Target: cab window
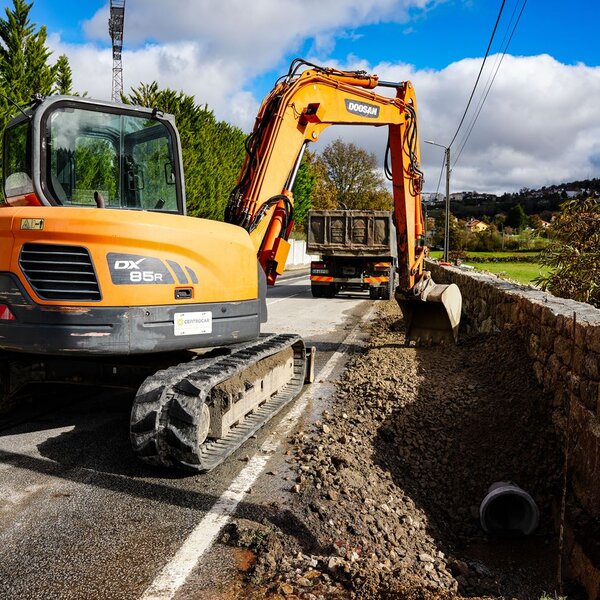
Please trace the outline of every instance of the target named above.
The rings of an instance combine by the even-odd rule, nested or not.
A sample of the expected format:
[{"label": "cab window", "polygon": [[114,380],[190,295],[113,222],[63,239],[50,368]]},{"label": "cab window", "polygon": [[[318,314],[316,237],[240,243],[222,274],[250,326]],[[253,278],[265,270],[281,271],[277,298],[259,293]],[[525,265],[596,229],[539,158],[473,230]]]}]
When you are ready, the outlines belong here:
[{"label": "cab window", "polygon": [[96,206],[95,196],[100,195],[106,207],[114,208],[178,212],[176,172],[174,168],[173,138],[167,126],[156,120],[138,116],[63,107],[54,110],[46,120],[46,183],[49,193],[57,203],[72,206]]},{"label": "cab window", "polygon": [[12,197],[33,192],[33,186],[31,176],[30,141],[30,121],[27,119],[18,123],[7,129],[4,136],[3,151],[3,176],[5,197],[9,198]]}]

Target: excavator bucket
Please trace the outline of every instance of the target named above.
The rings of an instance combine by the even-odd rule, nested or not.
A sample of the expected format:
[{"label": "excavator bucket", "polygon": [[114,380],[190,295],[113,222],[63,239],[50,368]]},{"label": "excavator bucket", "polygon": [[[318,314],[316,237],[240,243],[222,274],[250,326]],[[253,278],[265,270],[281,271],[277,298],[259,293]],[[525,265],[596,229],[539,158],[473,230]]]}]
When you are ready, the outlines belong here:
[{"label": "excavator bucket", "polygon": [[440,284],[434,284],[429,287],[426,294],[409,299],[397,293],[396,298],[402,311],[406,326],[406,342],[414,341],[422,345],[457,342],[462,306],[462,297],[457,284],[444,285]]}]

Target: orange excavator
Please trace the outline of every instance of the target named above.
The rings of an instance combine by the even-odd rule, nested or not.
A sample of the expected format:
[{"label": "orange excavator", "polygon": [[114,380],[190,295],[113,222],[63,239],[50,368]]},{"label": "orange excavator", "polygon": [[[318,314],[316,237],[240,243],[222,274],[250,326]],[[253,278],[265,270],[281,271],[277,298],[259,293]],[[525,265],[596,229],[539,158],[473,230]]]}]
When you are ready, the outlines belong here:
[{"label": "orange excavator", "polygon": [[[389,138],[385,169],[392,179],[397,236],[399,286],[395,294],[409,320],[408,339],[431,341],[456,339],[461,309],[458,287],[435,285],[423,267],[425,252],[420,198],[422,175],[419,166],[416,102],[412,84],[383,82],[377,76],[319,67],[297,59],[262,102],[253,131],[246,142],[247,157],[226,209],[225,223],[187,217],[180,142],[173,117],[157,110],[65,96],[38,98],[9,123],[4,134],[4,204],[0,209],[0,386],[4,398],[17,395],[29,383],[66,383],[97,386],[136,387],[130,426],[133,451],[145,462],[207,472],[222,461],[300,392],[305,380],[306,349],[298,335],[261,334],[260,327],[266,320],[266,290],[284,270],[293,222],[293,198],[291,191],[304,148],[332,124],[388,126]],[[395,89],[395,98],[375,93],[377,86]]]}]

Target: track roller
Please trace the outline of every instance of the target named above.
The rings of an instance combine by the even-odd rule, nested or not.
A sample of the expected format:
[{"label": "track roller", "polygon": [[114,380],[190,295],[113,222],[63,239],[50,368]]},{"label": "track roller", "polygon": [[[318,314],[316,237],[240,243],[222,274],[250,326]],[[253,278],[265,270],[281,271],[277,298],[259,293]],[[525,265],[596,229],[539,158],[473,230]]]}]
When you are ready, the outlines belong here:
[{"label": "track roller", "polygon": [[173,466],[201,472],[209,471],[219,464],[301,392],[305,378],[306,352],[302,339],[296,335],[263,335],[259,340],[233,348],[229,354],[214,358],[193,360],[157,373],[147,378],[138,391],[132,409],[130,427],[132,447],[140,459],[152,465]]}]

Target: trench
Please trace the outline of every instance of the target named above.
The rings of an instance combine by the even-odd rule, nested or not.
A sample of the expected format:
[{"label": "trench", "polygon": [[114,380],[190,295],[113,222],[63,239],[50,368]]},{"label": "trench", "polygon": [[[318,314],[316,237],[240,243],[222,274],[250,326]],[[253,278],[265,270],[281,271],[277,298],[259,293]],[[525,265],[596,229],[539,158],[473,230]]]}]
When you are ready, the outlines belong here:
[{"label": "trench", "polygon": [[[398,306],[386,301],[372,327],[369,349],[354,357],[340,380],[333,405],[318,424],[293,440],[299,493],[292,497],[291,506],[311,538],[289,532],[282,537],[274,560],[278,565],[266,579],[276,591],[278,583],[304,598],[302,584],[294,585],[302,571],[327,573],[352,598],[513,598],[524,600],[566,596],[571,600],[586,597],[580,584],[563,571],[562,591],[557,580],[558,554],[558,519],[562,494],[563,444],[556,422],[556,410],[537,382],[530,361],[519,338],[509,333],[463,336],[460,345],[417,348],[405,346]],[[492,516],[499,531],[486,533],[480,523],[480,506],[494,482],[513,482],[534,501],[539,524],[529,536],[510,530],[532,508],[509,494],[493,505]],[[264,573],[265,559],[259,554],[258,562]],[[320,598],[318,586],[310,592]]]},{"label": "trench", "polygon": [[[563,578],[562,587],[557,580],[559,543],[558,528],[562,491],[563,441],[553,420],[556,416],[550,400],[541,390],[522,342],[516,335],[505,332],[464,337],[458,347],[403,348],[404,357],[389,353],[395,344],[381,344],[378,362],[384,371],[402,368],[403,359],[414,359],[414,372],[407,374],[418,382],[414,392],[401,399],[402,406],[393,408],[380,426],[374,442],[374,461],[390,473],[393,481],[407,493],[426,518],[428,534],[433,538],[435,547],[443,552],[446,564],[456,583],[455,593],[468,598],[484,596],[522,598],[565,595],[572,599],[586,597],[577,581]],[[396,307],[387,308],[393,315],[383,317],[383,326],[392,325]],[[503,493],[485,498],[494,483]],[[524,536],[519,528],[533,530]]]},{"label": "trench", "polygon": [[[557,592],[558,537],[555,522],[560,503],[562,463],[561,441],[555,431],[549,406],[534,378],[528,359],[518,340],[505,334],[465,339],[458,348],[413,349],[418,385],[412,400],[386,418],[375,440],[375,460],[390,473],[397,485],[406,491],[427,517],[428,531],[446,557],[448,566],[457,583],[456,593],[464,597],[491,596],[495,597],[536,598]],[[487,515],[497,531],[487,534],[480,523],[480,506],[494,482],[513,482],[530,495],[539,511],[539,524],[529,536],[510,529],[510,519],[527,520],[527,505],[509,493],[493,502]],[[572,598],[577,588],[568,581],[566,587]],[[392,453],[391,439],[400,440]]]}]

